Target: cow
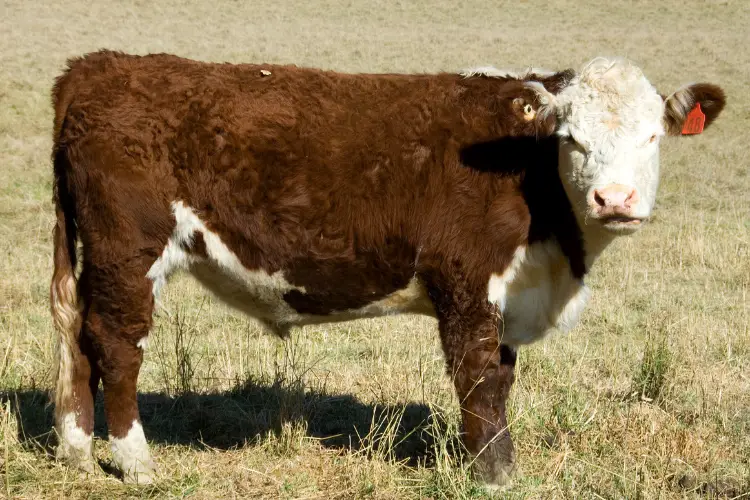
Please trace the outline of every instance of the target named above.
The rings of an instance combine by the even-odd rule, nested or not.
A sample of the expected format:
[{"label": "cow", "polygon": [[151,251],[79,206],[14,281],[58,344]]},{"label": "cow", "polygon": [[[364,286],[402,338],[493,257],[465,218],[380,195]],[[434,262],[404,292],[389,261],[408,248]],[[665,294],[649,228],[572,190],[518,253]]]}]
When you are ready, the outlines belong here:
[{"label": "cow", "polygon": [[138,56],[102,50],[71,61],[54,86],[54,272],[51,285],[51,310],[58,337],[55,424],[59,440],[56,457],[93,472],[94,397],[101,381],[113,461],[127,483],[150,483],[156,471],[140,421],[136,398],[136,383],[158,293],[175,270],[187,271],[223,301],[254,318],[283,338],[296,326],[404,313],[436,316],[442,350],[461,405],[464,444],[478,479],[491,486],[507,483],[517,464],[506,415],[506,401],[513,382],[517,348],[574,326],[590,294],[583,280],[600,254],[615,237],[636,232],[650,217],[658,185],[659,145],[662,136],[698,133],[716,119],[726,103],[721,87],[696,83],[662,97],[633,63],[621,59],[595,58],[577,71],[511,73],[487,67],[456,74],[345,74],[293,66],[203,63],[165,54]]}]

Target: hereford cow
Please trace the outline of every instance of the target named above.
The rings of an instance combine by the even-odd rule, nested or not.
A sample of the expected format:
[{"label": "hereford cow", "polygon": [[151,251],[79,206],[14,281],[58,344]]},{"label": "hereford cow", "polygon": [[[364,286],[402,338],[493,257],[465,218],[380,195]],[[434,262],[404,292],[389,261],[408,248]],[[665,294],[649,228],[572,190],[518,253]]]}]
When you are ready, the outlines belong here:
[{"label": "hereford cow", "polygon": [[[101,379],[113,459],[129,482],[146,483],[153,479],[154,467],[140,422],[136,399],[136,383],[157,294],[173,271],[186,270],[224,301],[252,316],[282,337],[294,326],[402,313],[435,315],[446,361],[462,406],[464,441],[479,477],[489,484],[504,484],[515,466],[515,453],[507,427],[505,403],[514,378],[515,348],[574,325],[589,295],[583,277],[613,237],[635,232],[651,214],[658,182],[659,141],[664,134],[696,133],[715,119],[725,104],[722,90],[710,84],[691,85],[663,99],[638,69],[625,61],[597,58],[577,72],[507,74],[489,67],[457,75],[349,75],[290,66],[207,64],[163,54],[139,57],[104,51],[71,61],[54,88],[55,268],[51,289],[52,314],[60,339],[55,404],[59,457],[92,471],[93,400]],[[83,250],[80,276],[76,277],[78,242]]]}]

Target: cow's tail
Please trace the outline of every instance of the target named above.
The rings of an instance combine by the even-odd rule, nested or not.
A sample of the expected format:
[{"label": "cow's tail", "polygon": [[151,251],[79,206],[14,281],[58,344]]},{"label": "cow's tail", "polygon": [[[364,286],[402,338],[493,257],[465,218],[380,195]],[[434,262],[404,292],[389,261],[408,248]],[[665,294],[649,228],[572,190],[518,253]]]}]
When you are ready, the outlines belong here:
[{"label": "cow's tail", "polygon": [[54,191],[53,198],[56,215],[53,240],[54,248],[53,252],[54,268],[50,290],[50,301],[52,318],[57,335],[56,360],[56,375],[54,395],[56,417],[59,424],[65,410],[69,411],[72,401],[72,387],[76,360],[80,351],[79,344],[82,322],[82,316],[76,278],[77,257],[76,253],[77,237],[74,202],[69,189],[68,176],[69,168],[66,148],[57,144],[53,157],[54,179]]}]

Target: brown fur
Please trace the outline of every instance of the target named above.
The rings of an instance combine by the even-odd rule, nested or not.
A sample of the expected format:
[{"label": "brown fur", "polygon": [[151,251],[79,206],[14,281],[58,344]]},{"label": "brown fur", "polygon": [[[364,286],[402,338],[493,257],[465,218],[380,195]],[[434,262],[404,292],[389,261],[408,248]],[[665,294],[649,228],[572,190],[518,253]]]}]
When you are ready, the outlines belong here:
[{"label": "brown fur", "polygon": [[[441,341],[462,405],[468,451],[481,455],[476,468],[490,481],[501,481],[514,464],[513,446],[506,427],[505,402],[513,380],[514,353],[498,343],[498,311],[487,300],[488,277],[505,269],[519,244],[557,238],[578,278],[585,272],[579,231],[557,175],[557,149],[554,113],[536,113],[532,120],[515,99],[540,107],[536,93],[518,80],[451,75],[349,75],[290,66],[206,64],[167,55],[139,57],[101,51],[73,61],[55,86],[55,171],[58,212],[55,263],[72,274],[76,236],[83,244],[83,265],[78,287],[82,310],[75,357],[81,376],[74,389],[80,425],[89,430],[93,422],[93,397],[101,375],[110,435],[121,438],[138,416],[135,385],[143,354],[136,344],[150,329],[153,306],[152,285],[145,275],[164,248],[175,224],[169,203],[182,199],[249,269],[284,273],[284,278],[307,292],[288,292],[284,300],[299,312],[325,316],[333,311],[360,307],[404,287],[415,275],[425,284],[439,320]],[[569,81],[570,72],[547,77],[531,76],[555,93]],[[188,251],[206,256],[205,241],[198,234]],[[58,400],[58,419],[67,402]],[[56,270],[53,290],[61,278]]]},{"label": "brown fur", "polygon": [[705,116],[705,127],[711,125],[725,107],[726,99],[724,91],[716,85],[707,83],[700,83],[683,87],[665,99],[665,115],[664,120],[666,132],[670,135],[680,135],[689,112],[699,103]]}]

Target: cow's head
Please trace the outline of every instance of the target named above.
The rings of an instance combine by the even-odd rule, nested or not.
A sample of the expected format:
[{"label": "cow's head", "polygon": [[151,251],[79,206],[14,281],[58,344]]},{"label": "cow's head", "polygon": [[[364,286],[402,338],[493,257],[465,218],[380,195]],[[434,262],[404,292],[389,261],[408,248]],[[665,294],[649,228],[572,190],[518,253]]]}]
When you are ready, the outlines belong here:
[{"label": "cow's head", "polygon": [[659,143],[663,136],[699,132],[717,117],[725,103],[724,93],[719,87],[709,84],[696,84],[684,87],[664,99],[649,82],[638,68],[626,61],[596,58],[573,76],[555,96],[558,122],[557,133],[560,138],[559,157],[560,177],[585,234],[599,234],[606,240],[608,236],[631,233],[637,230],[650,215],[654,205],[659,173]]}]

